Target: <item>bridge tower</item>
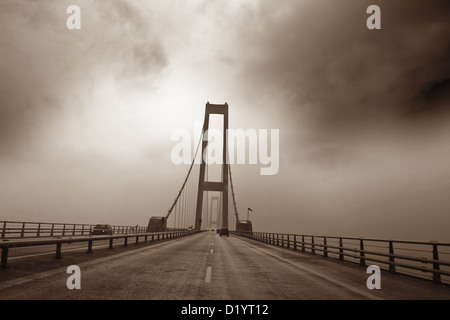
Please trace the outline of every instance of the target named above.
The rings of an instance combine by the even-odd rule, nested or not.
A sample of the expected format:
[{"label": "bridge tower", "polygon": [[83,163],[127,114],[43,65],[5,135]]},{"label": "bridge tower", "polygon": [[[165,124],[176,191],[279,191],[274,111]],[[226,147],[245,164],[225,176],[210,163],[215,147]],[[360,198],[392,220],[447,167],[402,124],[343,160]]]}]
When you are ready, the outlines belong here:
[{"label": "bridge tower", "polygon": [[[205,110],[205,115],[203,127],[203,136],[201,157],[202,161],[200,166],[196,213],[195,226],[193,227],[197,230],[200,230],[202,221],[203,197],[204,191],[213,191],[222,192],[222,219],[220,235],[229,235],[228,226],[228,175],[227,152],[227,140],[228,118],[228,104],[211,104],[207,102]],[[211,114],[216,114],[223,115],[223,148],[222,171],[222,182],[213,182],[205,181],[205,171],[206,165],[204,157],[204,152],[208,144],[207,138],[205,138],[209,128],[209,119]]]},{"label": "bridge tower", "polygon": [[[217,196],[212,196],[211,199],[210,205],[209,216],[208,214],[209,219],[207,222],[207,228],[210,229],[213,227],[211,226],[215,224],[217,228],[219,227],[218,222],[219,222],[220,212],[220,207],[219,197]],[[217,210],[216,212],[215,219],[214,221],[213,217],[213,206],[215,202]]]}]

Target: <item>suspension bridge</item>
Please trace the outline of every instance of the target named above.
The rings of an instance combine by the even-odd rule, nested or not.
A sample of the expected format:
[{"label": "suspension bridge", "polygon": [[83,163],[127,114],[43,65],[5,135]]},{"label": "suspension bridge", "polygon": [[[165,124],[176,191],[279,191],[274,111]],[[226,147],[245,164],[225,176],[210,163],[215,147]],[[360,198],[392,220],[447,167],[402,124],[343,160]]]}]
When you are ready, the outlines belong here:
[{"label": "suspension bridge", "polygon": [[[85,299],[242,300],[412,299],[450,299],[450,243],[424,242],[400,240],[357,238],[262,232],[253,229],[251,220],[240,218],[233,182],[232,169],[227,158],[228,104],[207,104],[202,131],[187,173],[166,214],[150,217],[147,227],[112,226],[112,234],[92,235],[92,225],[0,221],[2,258],[0,272],[0,299]],[[210,165],[207,157],[209,118],[216,114],[223,116],[222,164]],[[68,265],[77,265],[81,273],[81,288],[76,290],[67,287]],[[368,266],[379,268],[380,272],[371,275]],[[200,151],[201,163],[197,166],[195,159]],[[370,285],[371,281],[379,282],[377,289]]]},{"label": "suspension bridge", "polygon": [[[232,177],[232,173],[227,154],[228,138],[227,134],[228,126],[228,104],[218,105],[208,103],[206,105],[204,122],[201,134],[190,166],[184,181],[172,205],[165,216],[159,216],[151,217],[148,226],[147,231],[151,232],[166,231],[171,224],[173,229],[186,228],[186,223],[192,221],[193,205],[195,205],[195,213],[194,224],[191,228],[195,230],[201,230],[203,222],[206,229],[216,228],[220,236],[224,235],[229,236],[228,193],[230,187],[232,196],[235,221],[235,230],[251,232],[252,228],[251,221],[240,219],[237,207]],[[208,136],[210,116],[215,114],[223,116],[223,121],[222,162],[220,165],[220,181],[209,181],[209,173],[211,165],[208,160],[207,152],[209,138]],[[193,172],[195,161],[200,150],[201,145],[201,163],[196,174]],[[194,198],[196,193],[196,203],[189,202],[193,195],[192,189],[194,189]],[[170,223],[169,220],[173,213],[173,217]]]}]

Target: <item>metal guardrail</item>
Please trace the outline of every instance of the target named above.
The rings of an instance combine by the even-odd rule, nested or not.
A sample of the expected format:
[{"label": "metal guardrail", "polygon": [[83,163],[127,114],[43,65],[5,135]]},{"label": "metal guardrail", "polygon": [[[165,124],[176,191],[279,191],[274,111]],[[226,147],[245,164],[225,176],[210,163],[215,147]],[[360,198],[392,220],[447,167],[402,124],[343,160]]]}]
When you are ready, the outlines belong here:
[{"label": "metal guardrail", "polygon": [[265,243],[288,249],[335,258],[344,261],[356,263],[362,266],[366,266],[368,261],[376,263],[383,269],[393,273],[398,273],[431,280],[436,284],[450,284],[450,243],[412,241],[333,236],[322,236],[260,232],[237,232],[232,233]]},{"label": "metal guardrail", "polygon": [[[58,223],[32,222],[2,221],[0,221],[0,239],[35,237],[72,236],[78,236],[89,235],[95,225],[96,224],[80,224]],[[145,233],[147,228],[146,227],[132,226],[123,226],[111,225],[114,234],[141,233]]]},{"label": "metal guardrail", "polygon": [[172,231],[149,233],[141,233],[121,235],[103,236],[91,236],[76,238],[61,238],[45,239],[41,238],[25,239],[5,239],[1,241],[0,240],[1,256],[0,268],[7,268],[8,253],[10,248],[19,247],[39,246],[44,245],[56,245],[56,251],[55,258],[61,258],[61,252],[62,244],[67,244],[77,242],[88,242],[88,246],[87,253],[93,253],[92,247],[93,241],[109,240],[109,248],[113,249],[113,240],[124,239],[124,246],[128,246],[128,238],[135,238],[135,243],[138,244],[140,238],[144,237],[144,242],[147,242],[149,237],[151,237],[151,241],[161,240],[183,236],[197,232],[198,231],[179,230],[177,231]]}]

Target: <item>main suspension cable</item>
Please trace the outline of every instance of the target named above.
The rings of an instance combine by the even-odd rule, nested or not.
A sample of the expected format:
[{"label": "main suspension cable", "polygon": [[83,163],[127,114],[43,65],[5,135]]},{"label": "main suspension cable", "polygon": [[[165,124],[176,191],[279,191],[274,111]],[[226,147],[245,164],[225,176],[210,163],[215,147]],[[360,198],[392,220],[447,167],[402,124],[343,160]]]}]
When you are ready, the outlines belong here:
[{"label": "main suspension cable", "polygon": [[234,208],[236,219],[237,223],[239,220],[239,216],[237,208],[237,206],[236,202],[234,189],[233,184],[231,168],[230,164],[228,164],[230,180],[231,189],[232,193],[232,196]]},{"label": "main suspension cable", "polygon": [[178,201],[180,197],[188,180],[196,159],[199,148],[200,145],[203,139],[204,134],[204,130],[202,128],[202,130],[198,144],[191,164],[186,177],[178,194],[172,205],[168,211],[168,213],[166,216],[166,222],[169,217],[171,213]]}]

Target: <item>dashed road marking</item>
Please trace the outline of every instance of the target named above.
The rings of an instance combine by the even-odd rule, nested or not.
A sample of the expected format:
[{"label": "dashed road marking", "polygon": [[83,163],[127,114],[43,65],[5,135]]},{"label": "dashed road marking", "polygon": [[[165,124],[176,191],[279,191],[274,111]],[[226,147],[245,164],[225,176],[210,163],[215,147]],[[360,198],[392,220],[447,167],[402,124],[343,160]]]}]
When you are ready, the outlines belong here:
[{"label": "dashed road marking", "polygon": [[211,282],[212,268],[211,266],[208,266],[206,272],[205,282],[209,283]]}]

